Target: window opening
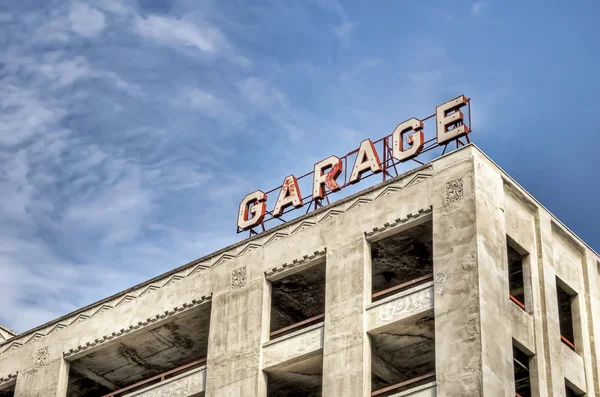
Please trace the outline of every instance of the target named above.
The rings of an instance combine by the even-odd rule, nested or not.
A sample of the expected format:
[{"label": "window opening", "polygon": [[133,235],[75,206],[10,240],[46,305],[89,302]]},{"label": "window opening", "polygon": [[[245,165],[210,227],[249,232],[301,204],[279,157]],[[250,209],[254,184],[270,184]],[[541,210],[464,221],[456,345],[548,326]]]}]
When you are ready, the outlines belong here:
[{"label": "window opening", "polygon": [[428,220],[409,229],[371,243],[372,267],[372,302],[376,301],[418,284],[433,280],[433,257],[432,250],[433,232],[432,221]]},{"label": "window opening", "polygon": [[280,337],[298,330],[323,321],[325,306],[325,274],[326,268],[325,263],[321,263],[273,282],[271,286],[271,301],[270,338]]},{"label": "window opening", "polygon": [[371,347],[371,396],[386,397],[435,381],[435,331],[433,311],[430,311],[423,316],[392,325],[379,332],[369,335]]},{"label": "window opening", "polygon": [[574,333],[572,309],[573,296],[566,291],[557,284],[558,307],[559,313],[559,321],[561,338],[562,342],[574,350],[575,348]]},{"label": "window opening", "polygon": [[516,397],[531,397],[530,373],[529,366],[529,356],[521,351],[513,345],[513,354],[514,376],[515,385]]},{"label": "window opening", "polygon": [[509,276],[509,288],[510,294],[509,296],[512,301],[524,310],[526,306],[525,305],[524,274],[523,270],[524,260],[526,255],[522,255],[516,250],[509,245],[507,245],[508,268]]},{"label": "window opening", "polygon": [[581,395],[577,393],[573,390],[567,385],[565,386],[566,392],[566,397],[577,397],[581,396]]},{"label": "window opening", "polygon": [[323,361],[322,354],[299,362],[286,365],[266,374],[267,378],[267,397],[322,397],[322,363]]}]

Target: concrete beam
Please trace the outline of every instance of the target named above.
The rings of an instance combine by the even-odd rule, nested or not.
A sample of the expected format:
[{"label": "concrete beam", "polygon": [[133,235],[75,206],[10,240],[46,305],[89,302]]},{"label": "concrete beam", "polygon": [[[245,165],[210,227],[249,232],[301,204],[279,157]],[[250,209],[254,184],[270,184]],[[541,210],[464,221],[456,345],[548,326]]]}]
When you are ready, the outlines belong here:
[{"label": "concrete beam", "polygon": [[114,391],[120,389],[118,387],[99,375],[96,374],[90,370],[74,363],[71,363],[71,370],[93,381],[98,384],[107,388],[111,391]]},{"label": "concrete beam", "polygon": [[374,352],[373,353],[371,358],[372,370],[373,374],[374,374],[391,385],[394,385],[410,379],[403,374],[382,358]]}]

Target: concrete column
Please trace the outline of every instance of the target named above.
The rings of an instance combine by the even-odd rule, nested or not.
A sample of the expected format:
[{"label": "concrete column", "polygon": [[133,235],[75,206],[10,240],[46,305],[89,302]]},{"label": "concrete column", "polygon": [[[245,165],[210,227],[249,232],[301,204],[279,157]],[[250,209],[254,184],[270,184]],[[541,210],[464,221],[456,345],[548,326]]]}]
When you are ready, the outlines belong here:
[{"label": "concrete column", "polygon": [[15,390],[15,397],[66,397],[67,393],[69,370],[69,363],[62,358],[48,362],[43,365],[18,374]]},{"label": "concrete column", "polygon": [[550,386],[546,363],[548,359],[546,354],[544,333],[546,317],[545,309],[543,284],[544,276],[539,265],[541,248],[539,236],[539,217],[536,213],[535,217],[534,240],[535,247],[531,249],[528,262],[531,278],[532,289],[529,313],[533,316],[534,325],[535,343],[536,351],[534,356],[530,361],[530,367],[531,389],[533,395],[541,397],[548,397]]},{"label": "concrete column", "polygon": [[482,383],[482,396],[513,397],[515,391],[505,385],[514,384],[512,341],[511,302],[509,298],[509,290],[506,229],[504,210],[504,188],[500,173],[485,159],[476,156],[474,160],[475,184],[475,214],[477,237],[477,259],[480,312]]},{"label": "concrete column", "polygon": [[370,273],[370,253],[365,239],[361,236],[339,247],[328,247],[327,254],[326,287],[323,360],[323,397],[361,397],[370,395],[370,355],[368,339],[365,331],[364,320],[364,314],[366,302],[365,286],[371,282],[367,278]]},{"label": "concrete column", "polygon": [[207,360],[207,382],[206,397],[254,396],[259,397],[266,397],[266,386],[261,368],[261,351],[263,319],[263,301],[265,285],[264,279],[257,279],[244,286],[213,296]]},{"label": "concrete column", "polygon": [[556,274],[553,267],[554,256],[553,253],[553,241],[551,221],[550,215],[543,211],[539,211],[537,218],[537,228],[536,232],[538,241],[538,261],[537,265],[540,279],[540,286],[542,310],[543,335],[546,370],[546,380],[548,388],[548,395],[559,397],[565,396],[565,387],[562,352],[561,348],[556,281]]},{"label": "concrete column", "polygon": [[506,229],[503,208],[503,186],[500,174],[494,171],[485,160],[474,156],[472,172],[464,169],[459,175],[450,175],[432,185],[434,202],[433,220],[434,248],[434,267],[436,356],[437,392],[438,397],[505,397],[514,396],[512,389],[505,387],[513,383],[512,360],[512,337],[506,250]]},{"label": "concrete column", "polygon": [[590,343],[591,365],[592,370],[587,372],[588,380],[588,384],[593,384],[596,391],[600,391],[600,365],[599,361],[600,355],[600,322],[600,292],[597,286],[600,285],[600,262],[591,250],[586,250],[585,271],[586,306],[588,311],[587,316],[587,324],[590,334]]},{"label": "concrete column", "polygon": [[[597,395],[597,368],[595,356],[596,352],[596,340],[591,307],[592,301],[590,291],[590,270],[595,271],[594,267],[590,268],[589,263],[590,257],[586,251],[582,251],[582,290],[579,295],[579,306],[578,304],[579,313],[573,313],[574,318],[578,317],[578,321],[579,327],[575,327],[575,339],[580,345],[579,353],[583,358],[587,390],[586,395]],[[591,265],[596,265],[594,260]]]},{"label": "concrete column", "polygon": [[435,346],[437,397],[482,397],[482,384],[480,320],[477,256],[477,232],[475,216],[476,212],[473,188],[473,179],[472,174],[441,180],[433,186],[433,243],[435,306],[434,304],[435,326]]}]

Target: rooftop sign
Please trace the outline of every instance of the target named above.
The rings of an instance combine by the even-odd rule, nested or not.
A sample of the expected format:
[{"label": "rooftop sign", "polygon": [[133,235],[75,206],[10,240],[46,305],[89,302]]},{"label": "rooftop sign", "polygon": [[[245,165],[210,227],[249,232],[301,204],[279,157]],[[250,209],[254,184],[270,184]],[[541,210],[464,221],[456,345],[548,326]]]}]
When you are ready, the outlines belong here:
[{"label": "rooftop sign", "polygon": [[[456,146],[463,145],[462,138],[469,142],[468,134],[470,130],[471,119],[470,114],[470,100],[462,95],[437,107],[436,113],[424,119],[411,118],[399,124],[391,134],[374,142],[366,138],[357,149],[340,158],[333,155],[316,163],[313,171],[298,177],[291,175],[285,178],[282,185],[265,193],[261,189],[248,194],[241,202],[238,214],[238,233],[249,230],[251,235],[265,230],[265,223],[277,219],[283,222],[282,215],[308,205],[307,212],[312,208],[316,209],[323,206],[323,199],[329,205],[329,195],[373,175],[382,173],[385,180],[398,174],[396,166],[410,160],[423,165],[416,157],[437,147],[443,146],[443,154],[450,143],[456,142]],[[435,118],[436,126],[436,136],[426,141],[423,126],[424,121]],[[312,194],[302,197],[299,180],[312,179]],[[267,210],[267,196],[275,193],[277,197],[271,210]],[[468,104],[468,125],[460,109]],[[376,149],[381,145],[380,152]]]}]

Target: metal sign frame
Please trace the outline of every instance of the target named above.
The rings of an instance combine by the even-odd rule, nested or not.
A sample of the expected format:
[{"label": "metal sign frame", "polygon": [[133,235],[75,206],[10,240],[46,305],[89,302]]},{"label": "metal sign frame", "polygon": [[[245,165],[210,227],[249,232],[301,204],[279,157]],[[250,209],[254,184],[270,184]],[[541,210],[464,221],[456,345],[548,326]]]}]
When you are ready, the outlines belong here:
[{"label": "metal sign frame", "polygon": [[[323,198],[313,198],[312,192],[301,198],[303,204],[299,207],[292,207],[284,209],[280,215],[274,216],[272,209],[265,211],[264,217],[258,225],[245,229],[237,227],[237,233],[249,231],[250,236],[266,231],[265,224],[276,220],[282,223],[286,223],[282,216],[302,209],[306,207],[305,214],[331,204],[329,196],[353,184],[349,182],[349,174],[352,170],[353,162],[348,160],[359,152],[358,148],[339,158],[342,162],[342,169],[338,179],[343,178],[343,184],[339,181],[340,189],[334,191],[327,189],[323,189]],[[471,104],[471,98],[466,98],[466,104],[467,112],[466,116],[452,126],[449,130],[465,125],[468,132],[462,136],[451,140],[443,144],[438,144],[437,135],[425,141],[417,157],[443,146],[440,156],[444,155],[449,147],[454,143],[458,148],[470,142],[469,135],[472,131]],[[393,132],[373,142],[376,153],[383,154],[378,165],[382,168],[382,182],[399,175],[398,166],[405,162],[396,160],[393,156],[392,143]],[[314,179],[314,170],[297,177],[292,177],[299,182],[307,178]],[[265,192],[266,196],[279,193],[283,187],[282,185]],[[366,179],[380,173],[368,172],[360,177],[361,182]],[[423,122],[437,117],[435,113],[419,120]],[[421,165],[425,165],[415,157],[408,160]],[[463,119],[467,118],[468,122]]]}]

